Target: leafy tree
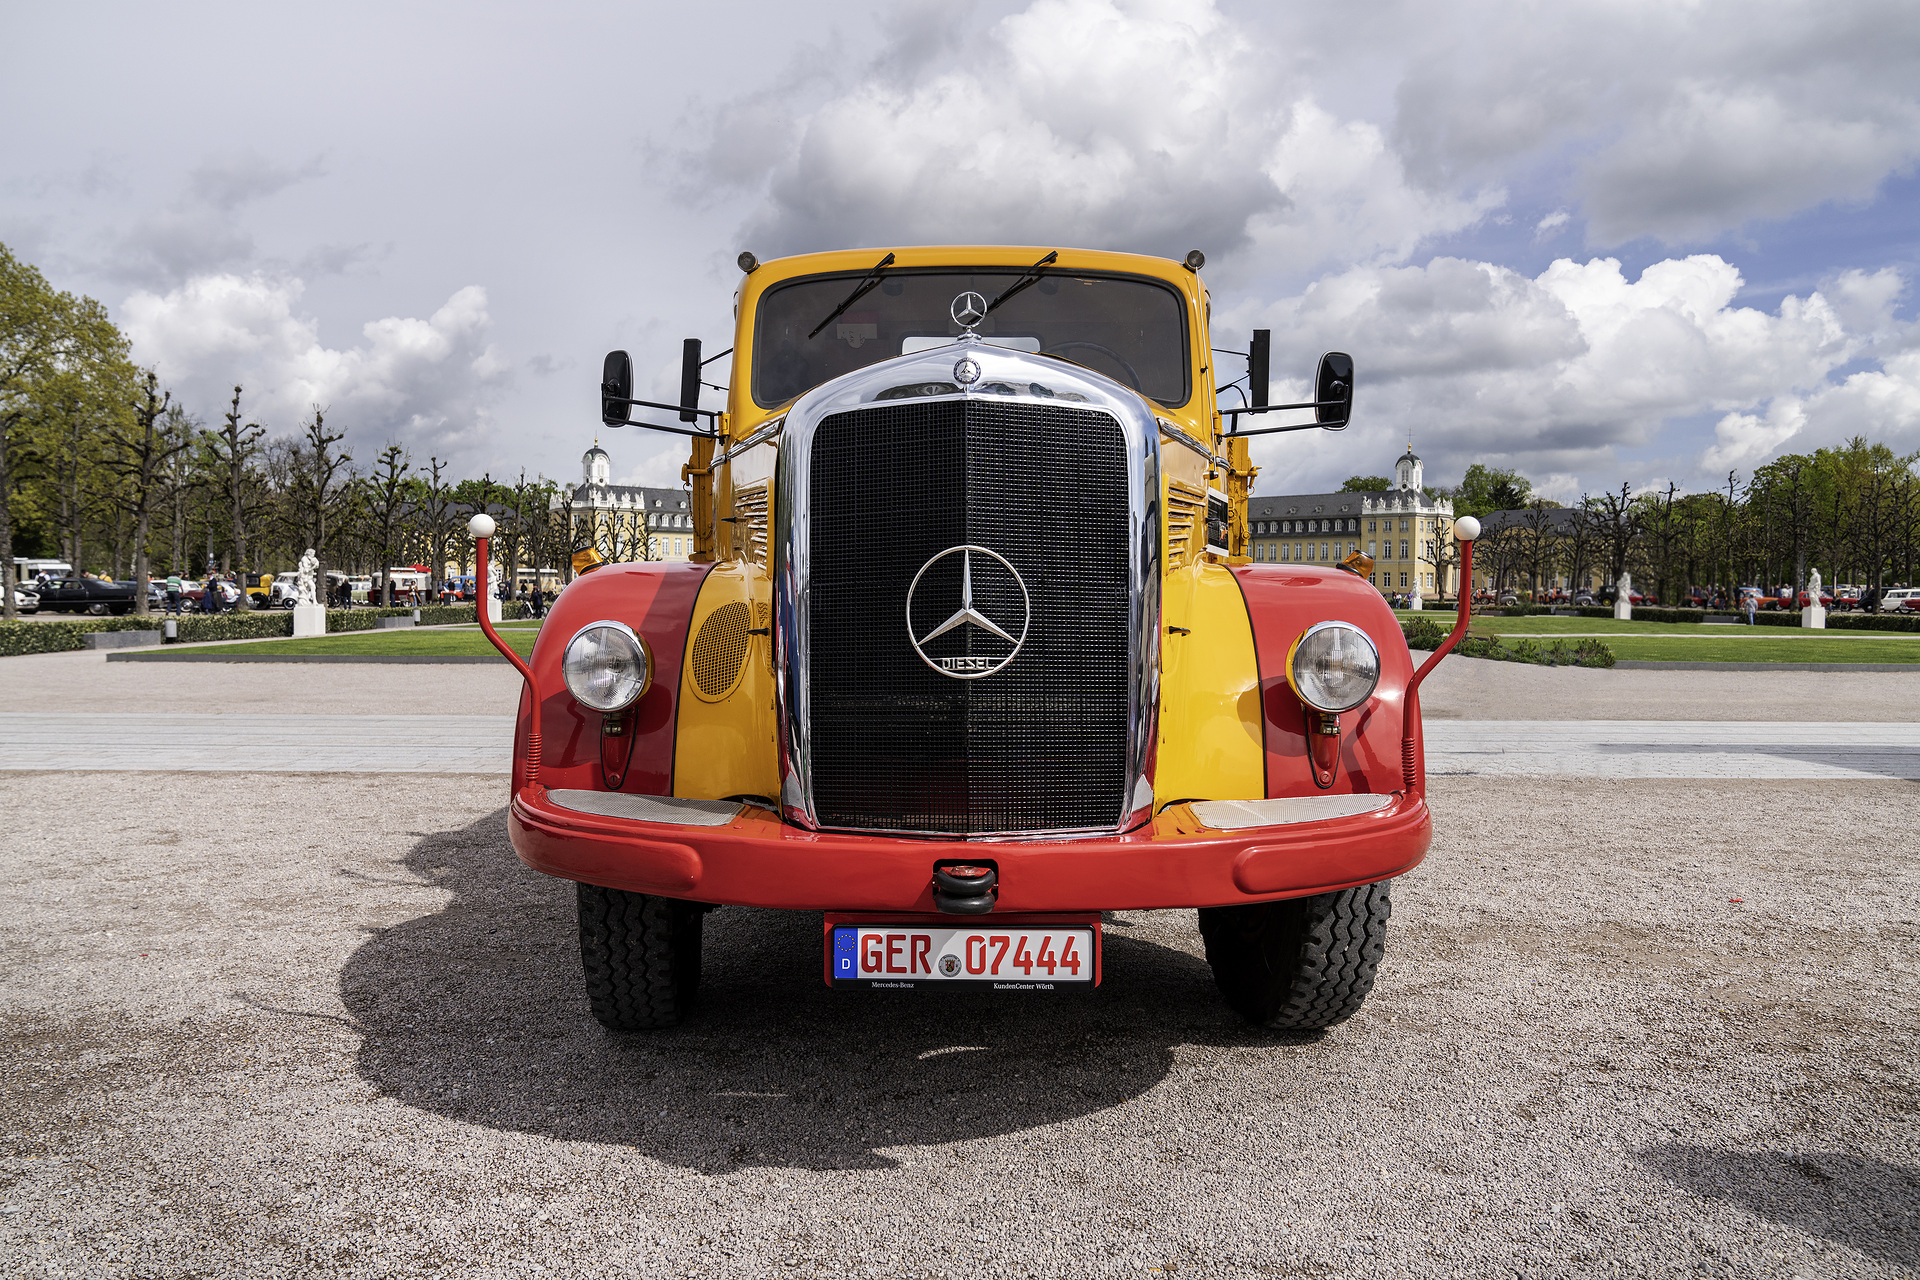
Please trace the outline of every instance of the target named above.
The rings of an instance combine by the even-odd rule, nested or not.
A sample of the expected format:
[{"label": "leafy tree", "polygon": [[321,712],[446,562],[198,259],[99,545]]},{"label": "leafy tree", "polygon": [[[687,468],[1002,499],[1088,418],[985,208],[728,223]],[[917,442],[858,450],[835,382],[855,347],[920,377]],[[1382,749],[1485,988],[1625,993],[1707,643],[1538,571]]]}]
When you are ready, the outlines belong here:
[{"label": "leafy tree", "polygon": [[13,498],[19,483],[14,464],[22,451],[24,429],[40,412],[48,383],[63,376],[83,375],[102,366],[125,361],[126,342],[97,301],[54,290],[37,269],[16,257],[5,245],[0,245],[0,616],[17,617],[13,589]]},{"label": "leafy tree", "polygon": [[1376,492],[1393,490],[1393,482],[1386,477],[1354,475],[1343,482],[1340,492]]},{"label": "leafy tree", "polygon": [[1461,484],[1453,489],[1440,488],[1432,491],[1435,496],[1451,498],[1455,517],[1468,516],[1483,518],[1491,511],[1523,509],[1534,500],[1530,481],[1513,469],[1490,468],[1482,464],[1474,464],[1468,467]]}]

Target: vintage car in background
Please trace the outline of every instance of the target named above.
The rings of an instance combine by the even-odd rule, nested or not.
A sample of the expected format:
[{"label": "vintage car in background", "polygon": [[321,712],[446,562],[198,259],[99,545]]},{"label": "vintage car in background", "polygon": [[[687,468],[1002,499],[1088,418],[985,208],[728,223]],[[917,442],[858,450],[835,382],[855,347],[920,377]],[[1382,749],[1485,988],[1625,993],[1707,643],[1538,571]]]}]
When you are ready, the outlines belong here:
[{"label": "vintage car in background", "polygon": [[32,588],[22,585],[16,585],[14,589],[14,602],[17,613],[30,614],[36,612],[39,606],[39,593]]},{"label": "vintage car in background", "polygon": [[[928,247],[742,261],[728,377],[703,373],[700,341],[686,341],[679,403],[635,400],[626,352],[605,361],[603,421],[691,434],[692,560],[595,566],[560,592],[527,662],[482,622],[523,676],[508,811],[512,846],[530,867],[574,881],[589,1006],[606,1027],[629,1031],[677,1024],[696,998],[706,913],[734,904],[820,913],[823,981],[896,995],[966,983],[1012,994],[1092,989],[1103,975],[1103,911],[1194,906],[1214,979],[1229,1004],[1259,1025],[1305,1031],[1338,1024],[1362,1006],[1385,951],[1392,879],[1421,862],[1430,840],[1417,687],[1464,631],[1467,615],[1420,673],[1363,555],[1338,565],[1253,563],[1249,548],[1250,434],[1348,424],[1354,363],[1332,352],[1311,373],[1311,400],[1270,405],[1266,331],[1218,376],[1200,253],[1183,261],[1069,249]],[[1216,387],[1230,380],[1250,389],[1245,406],[1217,408]],[[728,383],[724,409],[700,407],[702,381]],[[471,521],[484,576],[493,518]],[[1466,576],[1479,522],[1458,521]]]},{"label": "vintage car in background", "polygon": [[1891,588],[1883,593],[1877,605],[1877,613],[1886,614],[1920,612],[1920,589],[1900,588]]},{"label": "vintage car in background", "polygon": [[50,580],[39,588],[39,609],[46,611],[87,613],[97,615],[121,615],[132,611],[136,598],[136,583],[81,577],[69,577]]}]

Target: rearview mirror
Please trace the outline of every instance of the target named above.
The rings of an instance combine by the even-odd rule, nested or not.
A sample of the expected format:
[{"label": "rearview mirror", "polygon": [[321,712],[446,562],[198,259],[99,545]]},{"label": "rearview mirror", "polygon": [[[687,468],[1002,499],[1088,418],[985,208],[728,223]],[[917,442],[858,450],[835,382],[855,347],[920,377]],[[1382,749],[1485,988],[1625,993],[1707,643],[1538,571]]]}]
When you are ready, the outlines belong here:
[{"label": "rearview mirror", "polygon": [[1248,360],[1249,403],[1252,407],[1263,408],[1269,405],[1271,330],[1257,329],[1253,331]]},{"label": "rearview mirror", "polygon": [[701,356],[702,348],[701,339],[689,338],[683,341],[683,361],[680,402],[682,408],[679,416],[681,421],[691,423],[697,421],[697,412],[700,392],[702,360]]},{"label": "rearview mirror", "polygon": [[1316,421],[1324,428],[1331,430],[1343,429],[1350,420],[1353,389],[1354,368],[1352,358],[1345,353],[1331,352],[1322,356],[1316,380]]},{"label": "rearview mirror", "polygon": [[606,426],[622,426],[628,423],[633,380],[632,360],[624,349],[608,352],[603,365],[602,400],[602,421]]}]

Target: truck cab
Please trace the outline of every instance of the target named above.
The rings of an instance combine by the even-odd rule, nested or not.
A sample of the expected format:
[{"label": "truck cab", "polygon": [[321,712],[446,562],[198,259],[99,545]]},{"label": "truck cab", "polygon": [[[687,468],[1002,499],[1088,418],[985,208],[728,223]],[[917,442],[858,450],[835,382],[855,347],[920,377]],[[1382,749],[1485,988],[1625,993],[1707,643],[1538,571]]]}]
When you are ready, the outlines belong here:
[{"label": "truck cab", "polygon": [[[1352,402],[1352,360],[1324,356],[1305,402],[1269,405],[1264,333],[1244,357],[1213,352],[1202,263],[1086,250],[963,246],[812,254],[763,263],[743,253],[724,405],[701,404],[702,344],[688,340],[679,402],[635,400],[627,355],[609,355],[601,388],[604,423],[687,435],[696,551],[691,561],[596,565],[560,592],[527,662],[495,640],[524,673],[508,825],[527,865],[577,882],[586,987],[595,1016],[615,1031],[673,1025],[695,1000],[704,914],[734,904],[819,912],[824,982],[905,991],[971,981],[1018,993],[1098,986],[1103,911],[1194,906],[1219,987],[1231,1005],[1264,1026],[1318,1030],[1352,1016],[1371,987],[1384,945],[1391,879],[1419,863],[1430,841],[1414,667],[1396,620],[1360,565],[1254,564],[1248,557],[1249,436],[1259,431],[1345,427]],[[1216,406],[1225,382],[1246,386],[1241,405]],[[482,558],[493,522],[474,518]]]}]

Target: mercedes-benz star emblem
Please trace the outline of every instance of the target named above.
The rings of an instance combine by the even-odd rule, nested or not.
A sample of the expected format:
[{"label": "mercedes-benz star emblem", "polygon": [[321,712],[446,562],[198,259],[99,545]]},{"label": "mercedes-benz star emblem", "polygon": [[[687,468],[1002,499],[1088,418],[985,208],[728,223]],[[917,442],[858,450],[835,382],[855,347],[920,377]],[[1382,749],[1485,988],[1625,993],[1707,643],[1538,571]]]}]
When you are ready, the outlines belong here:
[{"label": "mercedes-benz star emblem", "polygon": [[954,380],[962,386],[969,386],[980,378],[982,372],[979,363],[970,357],[964,357],[955,363],[953,371]]},{"label": "mercedes-benz star emblem", "polygon": [[987,303],[983,296],[976,292],[969,291],[962,293],[954,298],[950,307],[950,313],[954,321],[965,330],[973,330],[987,315]]},{"label": "mercedes-benz star emblem", "polygon": [[[987,548],[969,543],[942,550],[923,564],[909,588],[906,600],[906,618],[909,638],[916,652],[932,670],[955,679],[979,679],[997,672],[1009,664],[1023,646],[1030,622],[1031,601],[1023,578],[1006,558]],[[930,569],[956,552],[962,556],[959,608],[945,621],[923,635],[915,634],[914,603],[916,590]],[[1021,614],[1017,636],[974,607],[971,555],[977,551],[1004,570],[1019,591]],[[924,647],[939,637],[965,626],[974,628],[1010,646],[1004,656],[967,654],[933,657]]]}]

